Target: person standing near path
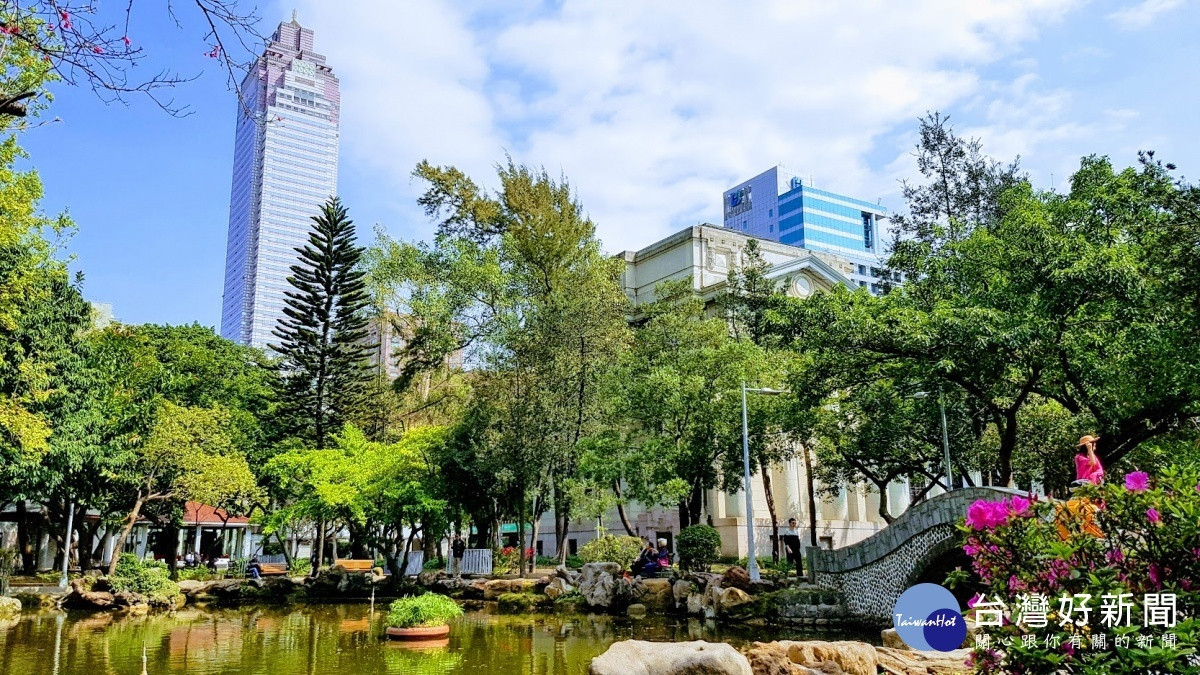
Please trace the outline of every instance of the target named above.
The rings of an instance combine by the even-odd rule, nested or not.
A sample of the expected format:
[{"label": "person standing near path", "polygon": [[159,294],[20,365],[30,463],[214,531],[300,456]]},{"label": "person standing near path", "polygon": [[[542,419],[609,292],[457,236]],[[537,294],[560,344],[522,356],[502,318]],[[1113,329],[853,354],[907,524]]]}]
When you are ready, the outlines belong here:
[{"label": "person standing near path", "polygon": [[795,563],[798,578],[802,576],[802,561],[800,537],[800,532],[798,528],[798,522],[796,518],[790,518],[786,529],[783,536],[783,540],[787,561]]},{"label": "person standing near path", "polygon": [[1090,482],[1096,485],[1102,485],[1104,478],[1104,468],[1095,453],[1095,446],[1100,437],[1090,435],[1086,435],[1080,438],[1074,460],[1076,472],[1076,484],[1083,482]]},{"label": "person standing near path", "polygon": [[456,577],[461,577],[463,560],[466,547],[466,543],[462,540],[461,535],[456,533],[451,546],[453,568]]}]

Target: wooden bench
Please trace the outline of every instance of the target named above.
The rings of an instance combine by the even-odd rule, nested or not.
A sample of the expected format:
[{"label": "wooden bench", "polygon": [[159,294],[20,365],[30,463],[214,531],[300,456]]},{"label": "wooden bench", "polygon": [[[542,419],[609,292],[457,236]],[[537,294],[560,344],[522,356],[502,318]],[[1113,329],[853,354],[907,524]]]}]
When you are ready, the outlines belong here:
[{"label": "wooden bench", "polygon": [[340,566],[348,572],[370,572],[375,566],[374,560],[366,559],[339,559],[335,561],[335,566]]},{"label": "wooden bench", "polygon": [[287,567],[285,563],[260,563],[260,576],[283,576],[287,574]]}]

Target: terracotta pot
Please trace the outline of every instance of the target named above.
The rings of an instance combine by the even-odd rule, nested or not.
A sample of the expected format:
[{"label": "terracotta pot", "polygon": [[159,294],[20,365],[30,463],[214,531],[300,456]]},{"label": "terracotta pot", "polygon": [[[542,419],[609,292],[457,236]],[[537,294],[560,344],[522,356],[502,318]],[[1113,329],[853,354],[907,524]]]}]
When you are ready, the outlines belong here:
[{"label": "terracotta pot", "polygon": [[427,626],[407,628],[398,628],[388,627],[386,630],[388,637],[395,640],[416,641],[423,641],[434,640],[446,637],[450,630],[450,625],[441,625],[437,626]]}]

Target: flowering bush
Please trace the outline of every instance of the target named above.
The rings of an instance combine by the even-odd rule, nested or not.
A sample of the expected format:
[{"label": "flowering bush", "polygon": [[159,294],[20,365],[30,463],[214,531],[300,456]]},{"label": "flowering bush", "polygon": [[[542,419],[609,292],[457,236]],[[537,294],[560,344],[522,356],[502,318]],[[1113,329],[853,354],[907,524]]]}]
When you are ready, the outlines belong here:
[{"label": "flowering bush", "polygon": [[[521,561],[521,552],[517,547],[511,546],[507,546],[494,553],[493,560],[493,569],[495,573],[502,574],[506,574],[512,572],[517,569]],[[534,548],[529,548],[525,550],[525,561],[534,557],[535,553]]]},{"label": "flowering bush", "polygon": [[[1199,473],[1168,469],[1155,482],[1144,472],[1130,473],[1122,483],[1077,488],[1068,502],[1051,502],[1015,497],[997,502],[979,501],[972,505],[961,528],[965,536],[964,548],[983,591],[971,600],[978,628],[976,645],[969,663],[978,672],[1033,673],[1076,672],[1113,673],[1200,672],[1196,651],[1200,628],[1196,613],[1200,606],[1200,477]],[[967,582],[971,575],[964,571],[951,574],[950,584]]]}]

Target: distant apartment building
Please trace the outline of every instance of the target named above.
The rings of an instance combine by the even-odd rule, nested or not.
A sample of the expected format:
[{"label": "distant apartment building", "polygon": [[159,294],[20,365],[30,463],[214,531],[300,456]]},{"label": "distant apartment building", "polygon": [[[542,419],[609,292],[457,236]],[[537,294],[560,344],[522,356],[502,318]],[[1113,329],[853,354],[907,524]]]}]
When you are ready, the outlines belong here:
[{"label": "distant apartment building", "polygon": [[[368,362],[373,372],[390,380],[398,378],[403,370],[402,351],[408,343],[408,336],[412,334],[411,319],[406,315],[389,311],[371,319],[368,325],[368,334],[366,341],[373,347],[368,357]],[[442,364],[451,369],[462,369],[464,365],[464,351],[456,350],[445,357]]]},{"label": "distant apartment building", "polygon": [[886,277],[882,268],[891,234],[884,225],[887,214],[885,207],[858,199],[815,188],[805,183],[801,176],[781,166],[775,166],[723,193],[723,222],[725,227],[747,235],[771,240],[796,247],[838,255],[854,264],[849,277],[853,284],[878,293]]},{"label": "distant apartment building", "polygon": [[280,24],[257,61],[240,85],[228,230],[227,256],[222,308],[221,335],[232,340],[262,348],[278,340],[271,335],[283,313],[287,278],[297,257],[294,249],[306,243],[312,220],[324,202],[337,192],[340,86],[324,56],[314,52],[313,31],[299,25],[294,16],[291,21]]}]

